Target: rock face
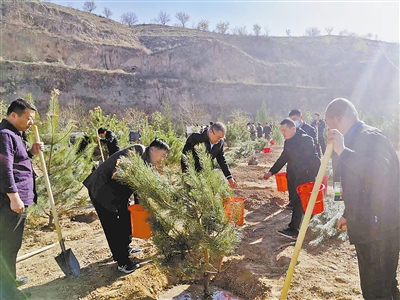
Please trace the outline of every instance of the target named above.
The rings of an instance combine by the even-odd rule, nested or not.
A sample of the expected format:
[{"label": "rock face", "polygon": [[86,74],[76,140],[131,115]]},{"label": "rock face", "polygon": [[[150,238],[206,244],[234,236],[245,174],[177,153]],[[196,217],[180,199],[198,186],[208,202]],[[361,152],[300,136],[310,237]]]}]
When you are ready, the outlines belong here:
[{"label": "rock face", "polygon": [[173,106],[180,101],[195,101],[211,109],[214,116],[225,115],[235,108],[242,108],[254,114],[264,100],[269,111],[284,117],[290,109],[295,108],[311,111],[322,111],[330,100],[337,97],[350,98],[363,112],[387,115],[398,110],[399,96],[399,73],[395,66],[399,66],[399,45],[351,37],[332,36],[288,38],[222,35],[190,29],[156,25],[137,25],[129,27],[103,17],[50,3],[24,2],[11,3],[4,1],[1,6],[2,17],[0,30],[1,50],[0,98],[11,102],[17,95],[32,93],[39,103],[47,98],[51,88],[56,87],[62,91],[61,104],[76,99],[83,101],[89,109],[99,104],[107,113],[133,105],[151,111],[168,98]]}]

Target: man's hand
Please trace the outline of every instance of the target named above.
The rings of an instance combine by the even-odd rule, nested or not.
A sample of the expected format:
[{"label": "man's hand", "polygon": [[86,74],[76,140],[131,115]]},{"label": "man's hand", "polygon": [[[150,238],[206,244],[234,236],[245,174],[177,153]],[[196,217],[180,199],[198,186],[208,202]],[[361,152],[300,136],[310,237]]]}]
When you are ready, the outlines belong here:
[{"label": "man's hand", "polygon": [[273,174],[270,172],[266,172],[263,177],[263,179],[267,179],[266,180],[270,178]]},{"label": "man's hand", "polygon": [[341,231],[347,230],[347,220],[343,217],[341,217],[338,221],[337,225],[337,229]]},{"label": "man's hand", "polygon": [[24,212],[24,204],[20,198],[18,193],[9,193],[7,194],[10,200],[10,209],[16,213],[20,213]]},{"label": "man's hand", "polygon": [[32,147],[29,152],[33,155],[35,155],[39,153],[40,151],[43,152],[44,152],[44,143],[42,142],[38,142],[40,143],[34,143]]},{"label": "man's hand", "polygon": [[333,143],[334,151],[339,155],[343,152],[345,148],[344,141],[344,136],[339,131],[335,129],[332,129],[328,131],[327,136],[327,144]]},{"label": "man's hand", "polygon": [[237,185],[236,181],[232,178],[228,179],[228,182],[231,188],[235,188]]}]

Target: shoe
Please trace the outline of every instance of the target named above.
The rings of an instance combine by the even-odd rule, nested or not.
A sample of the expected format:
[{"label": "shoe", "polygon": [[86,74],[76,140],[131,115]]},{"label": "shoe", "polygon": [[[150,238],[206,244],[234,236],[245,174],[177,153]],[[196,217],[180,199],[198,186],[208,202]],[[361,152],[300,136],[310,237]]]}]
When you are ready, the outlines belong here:
[{"label": "shoe", "polygon": [[130,246],[128,246],[128,253],[129,255],[138,253],[142,252],[142,249],[136,248],[134,248]]},{"label": "shoe", "polygon": [[19,287],[29,282],[30,278],[27,276],[23,276],[25,277],[17,277],[15,281],[17,287]]},{"label": "shoe", "polygon": [[298,232],[297,230],[291,230],[289,227],[288,229],[282,230],[278,230],[277,233],[283,236],[295,241],[297,240]]},{"label": "shoe", "polygon": [[138,267],[139,269],[139,264],[134,264],[134,263],[130,261],[126,264],[120,265],[118,265],[118,269],[121,273],[122,272],[126,274],[129,274],[136,270]]}]

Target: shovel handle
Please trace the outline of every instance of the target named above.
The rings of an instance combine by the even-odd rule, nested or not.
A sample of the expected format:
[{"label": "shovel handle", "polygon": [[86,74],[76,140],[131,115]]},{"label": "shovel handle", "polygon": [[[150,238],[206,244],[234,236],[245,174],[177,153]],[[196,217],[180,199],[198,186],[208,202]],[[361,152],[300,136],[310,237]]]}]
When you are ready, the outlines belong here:
[{"label": "shovel handle", "polygon": [[96,130],[96,135],[98,144],[100,151],[103,163],[105,161],[103,153],[101,144],[99,135],[97,131]]},{"label": "shovel handle", "polygon": [[[42,167],[43,176],[45,181],[45,184],[49,200],[51,207],[53,217],[55,226],[57,232],[58,238],[62,251],[65,252],[65,247],[63,238],[61,232],[61,228],[60,228],[58,216],[55,205],[52,191],[49,178],[48,175],[45,161],[43,152],[39,150],[39,156]],[[40,137],[38,129],[36,125],[32,125],[34,131],[35,139],[36,143],[40,143]]]},{"label": "shovel handle", "polygon": [[287,294],[294,271],[303,242],[309,223],[319,190],[319,189],[333,150],[333,143],[329,143],[327,147],[325,152],[322,158],[321,163],[314,185],[307,207],[301,226],[297,239],[294,250],[288,270],[286,278],[284,284],[280,300],[284,300],[287,298]]}]

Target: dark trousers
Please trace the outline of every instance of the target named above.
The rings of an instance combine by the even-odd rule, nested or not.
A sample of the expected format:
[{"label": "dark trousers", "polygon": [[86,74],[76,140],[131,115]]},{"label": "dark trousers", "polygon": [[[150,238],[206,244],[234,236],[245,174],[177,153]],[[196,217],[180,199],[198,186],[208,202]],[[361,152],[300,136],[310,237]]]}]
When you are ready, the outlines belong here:
[{"label": "dark trousers", "polygon": [[23,218],[18,226],[17,225],[22,215],[14,212],[10,209],[10,204],[9,200],[5,201],[5,199],[0,199],[0,293],[6,294],[16,289],[15,278],[16,280],[16,262],[17,254],[21,246],[25,222],[25,217]]},{"label": "dark trousers", "polygon": [[296,190],[297,187],[295,179],[291,179],[287,178],[288,182],[289,201],[290,201],[289,205],[293,206],[291,222],[289,224],[289,228],[292,230],[298,230],[300,227],[301,222],[303,214],[302,206],[301,205],[300,198]]},{"label": "dark trousers", "polygon": [[324,154],[326,149],[326,145],[325,142],[324,137],[320,137],[319,139],[318,137],[318,143],[321,150],[322,154]]},{"label": "dark trousers", "polygon": [[124,265],[129,261],[128,246],[130,242],[130,230],[128,230],[130,223],[130,215],[127,207],[123,207],[116,212],[112,212],[108,210],[95,200],[95,199],[91,199],[99,218],[103,228],[108,244],[113,256],[114,260],[118,262],[119,265]]},{"label": "dark trousers", "polygon": [[399,300],[400,296],[397,287],[396,273],[398,264],[400,244],[399,237],[394,237],[355,245],[358,261],[361,285],[362,293],[365,300]]}]

